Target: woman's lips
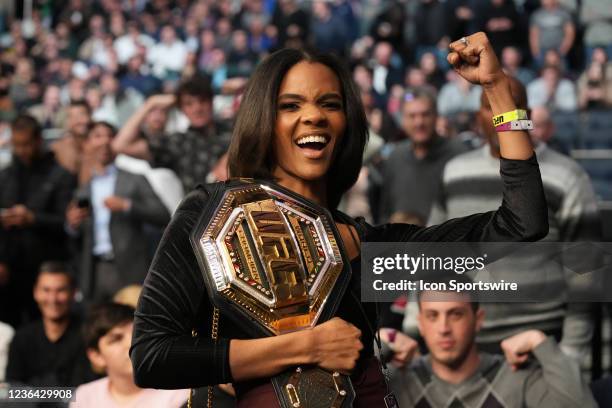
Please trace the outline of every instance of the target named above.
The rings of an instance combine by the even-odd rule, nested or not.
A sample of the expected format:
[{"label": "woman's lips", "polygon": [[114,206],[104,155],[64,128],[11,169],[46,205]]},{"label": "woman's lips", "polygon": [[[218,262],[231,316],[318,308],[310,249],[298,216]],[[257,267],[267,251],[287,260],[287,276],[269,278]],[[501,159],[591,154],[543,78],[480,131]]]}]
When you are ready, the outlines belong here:
[{"label": "woman's lips", "polygon": [[325,154],[325,151],[327,146],[322,149],[316,149],[308,147],[301,147],[297,146],[297,149],[306,157],[310,159],[318,159],[322,158]]}]

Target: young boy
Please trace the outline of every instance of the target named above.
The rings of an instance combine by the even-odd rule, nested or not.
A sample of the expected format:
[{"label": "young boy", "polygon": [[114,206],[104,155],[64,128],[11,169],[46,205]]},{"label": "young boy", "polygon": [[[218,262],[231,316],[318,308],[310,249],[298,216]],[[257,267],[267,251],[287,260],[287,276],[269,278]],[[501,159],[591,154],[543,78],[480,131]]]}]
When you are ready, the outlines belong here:
[{"label": "young boy", "polygon": [[70,404],[71,408],[85,407],[90,408],[120,408],[127,407],[134,408],[143,407],[151,408],[158,407],[169,408],[182,406],[188,398],[189,390],[165,390],[143,389],[134,384],[132,366],[129,356],[129,350],[132,337],[134,308],[116,303],[104,303],[93,308],[84,326],[83,330],[88,358],[94,367],[105,370],[107,377],[79,386],[76,391],[76,401]]}]

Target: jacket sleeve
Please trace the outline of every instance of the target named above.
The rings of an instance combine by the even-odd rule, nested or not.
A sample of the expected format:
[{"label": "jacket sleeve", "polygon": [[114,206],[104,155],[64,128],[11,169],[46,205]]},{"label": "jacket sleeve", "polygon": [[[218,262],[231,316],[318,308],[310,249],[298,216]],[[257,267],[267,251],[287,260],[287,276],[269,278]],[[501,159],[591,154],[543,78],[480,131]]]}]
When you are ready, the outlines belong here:
[{"label": "jacket sleeve", "polygon": [[132,205],[129,212],[130,216],[138,219],[138,220],[162,227],[166,225],[170,219],[170,215],[167,209],[159,198],[155,193],[149,183],[144,176],[138,175],[137,174],[135,195],[132,199]]},{"label": "jacket sleeve", "polygon": [[58,166],[53,171],[50,177],[53,181],[53,186],[54,190],[53,194],[52,207],[47,211],[34,211],[34,228],[51,229],[63,233],[65,220],[65,213],[69,203],[73,196],[74,189],[77,187],[76,178]]},{"label": "jacket sleeve", "polygon": [[[204,190],[196,190],[185,198],[175,213],[163,236],[148,273],[135,314],[133,339],[130,352],[136,384],[144,388],[174,389],[191,387],[195,388],[207,385],[232,382],[229,364],[229,339],[223,338],[213,341],[204,332],[198,337],[192,337],[192,329],[206,325],[210,328],[212,309],[189,237],[191,231],[197,222],[208,197]],[[209,322],[198,321],[200,315]]]},{"label": "jacket sleeve", "polygon": [[497,210],[449,220],[441,224],[425,228],[406,224],[388,224],[378,227],[375,235],[386,241],[427,241],[452,242],[457,241],[480,242],[500,242],[535,241],[544,237],[548,232],[548,224],[547,207],[538,164],[535,154],[528,160],[520,160],[500,159],[500,171],[503,183],[503,197],[501,205]]},{"label": "jacket sleeve", "polygon": [[582,378],[580,368],[577,362],[562,353],[553,338],[548,338],[533,350],[533,354],[542,368],[533,372],[527,379],[525,386],[525,406],[529,408],[544,407],[568,408],[573,407],[591,408],[597,407],[589,387]]}]

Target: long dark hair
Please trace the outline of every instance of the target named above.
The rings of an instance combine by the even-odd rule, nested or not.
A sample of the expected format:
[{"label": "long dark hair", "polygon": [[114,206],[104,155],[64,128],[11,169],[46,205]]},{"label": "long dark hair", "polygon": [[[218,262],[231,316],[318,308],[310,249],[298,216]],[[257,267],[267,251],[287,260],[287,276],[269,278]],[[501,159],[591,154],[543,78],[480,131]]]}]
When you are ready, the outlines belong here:
[{"label": "long dark hair", "polygon": [[342,90],[344,112],[346,116],[346,126],[345,133],[337,150],[336,156],[327,173],[327,191],[328,207],[336,208],[342,196],[356,181],[361,167],[363,152],[368,135],[367,121],[357,88],[353,81],[349,72],[337,58],[328,54],[318,54],[296,49],[282,49],[270,55],[258,65],[251,77],[240,106],[235,125],[229,150],[229,171],[231,177],[241,177],[273,179],[271,172],[276,164],[272,149],[276,119],[277,98],[281,83],[288,70],[298,63],[304,61],[323,64],[332,70],[338,77]]}]

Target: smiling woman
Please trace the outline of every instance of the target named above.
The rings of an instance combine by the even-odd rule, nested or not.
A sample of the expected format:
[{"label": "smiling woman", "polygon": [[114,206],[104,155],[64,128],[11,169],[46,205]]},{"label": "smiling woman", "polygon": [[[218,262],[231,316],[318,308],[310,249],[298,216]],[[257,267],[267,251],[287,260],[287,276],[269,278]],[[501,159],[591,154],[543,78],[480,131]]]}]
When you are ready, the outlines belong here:
[{"label": "smiling woman", "polygon": [[[316,366],[329,371],[350,374],[355,391],[354,407],[385,407],[386,386],[373,350],[375,332],[379,322],[376,304],[360,302],[360,241],[535,241],[547,233],[547,213],[538,166],[527,135],[524,131],[500,132],[502,178],[504,182],[504,200],[498,210],[457,219],[429,228],[406,224],[394,224],[372,227],[360,219],[355,220],[336,210],[342,196],[357,180],[367,135],[367,121],[358,94],[347,70],[332,56],[311,54],[303,51],[286,49],[272,54],[257,67],[245,92],[235,126],[229,156],[230,175],[234,178],[258,178],[272,181],[328,209],[339,232],[340,243],[351,266],[341,272],[351,274],[346,290],[333,301],[337,306],[332,319],[305,330],[255,339],[247,333],[248,319],[226,319],[232,310],[220,309],[221,318],[211,302],[190,238],[210,200],[226,185],[201,187],[188,195],[176,212],[163,237],[145,283],[136,313],[131,354],[136,381],[140,386],[155,388],[184,388],[232,382],[237,390],[238,407],[279,407],[270,378],[299,365]],[[485,34],[479,33],[452,44],[449,61],[458,73],[471,82],[482,84],[496,116],[514,109],[508,81]],[[275,280],[294,278],[296,273],[289,275],[274,275]],[[286,245],[282,241],[280,246],[270,245],[276,254]],[[201,337],[191,337],[194,326]]]},{"label": "smiling woman", "polygon": [[[302,50],[284,49],[262,62],[254,73],[244,96],[233,134],[229,155],[229,168],[231,177],[276,178],[288,181],[292,190],[332,208],[337,206],[341,197],[356,181],[361,165],[361,160],[367,137],[367,119],[357,90],[349,73],[340,62],[331,56],[310,54]],[[326,139],[323,143],[304,138],[308,136],[318,136]],[[308,180],[303,185],[295,180]]]}]

